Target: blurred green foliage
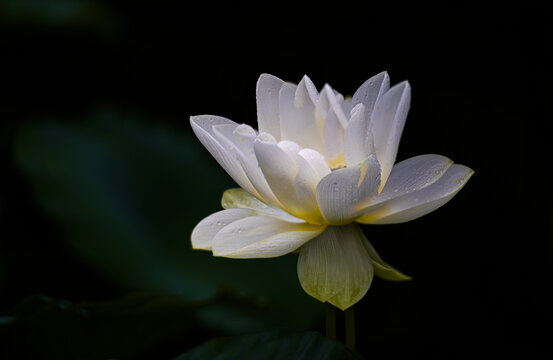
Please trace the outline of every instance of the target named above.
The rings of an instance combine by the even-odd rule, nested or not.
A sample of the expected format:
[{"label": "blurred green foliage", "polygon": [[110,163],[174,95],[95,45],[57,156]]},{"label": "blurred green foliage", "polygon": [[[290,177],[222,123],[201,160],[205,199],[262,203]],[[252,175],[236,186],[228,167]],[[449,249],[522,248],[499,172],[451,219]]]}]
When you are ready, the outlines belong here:
[{"label": "blurred green foliage", "polygon": [[[220,198],[224,189],[236,186],[189,131],[146,123],[105,110],[87,121],[70,123],[53,120],[28,123],[21,128],[14,145],[15,160],[31,186],[38,202],[46,215],[63,229],[63,241],[94,268],[129,291],[146,291],[159,296],[172,296],[172,304],[163,310],[167,315],[155,325],[145,325],[139,318],[147,315],[152,305],[142,297],[142,307],[123,311],[130,299],[117,303],[117,312],[125,314],[120,320],[122,327],[141,324],[161,334],[174,326],[172,319],[181,319],[182,325],[192,323],[219,335],[241,334],[281,326],[302,330],[314,329],[322,319],[322,305],[303,292],[297,279],[295,254],[273,259],[249,260],[235,260],[213,257],[209,252],[191,250],[190,237],[192,229],[202,218],[220,209]],[[65,315],[47,310],[48,317],[36,316],[21,319],[18,311],[9,326],[26,326],[36,329],[64,319]],[[96,325],[96,333],[108,332],[114,343],[123,335],[148,347],[152,343],[121,329]],[[27,314],[44,309],[45,297],[21,303]],[[69,306],[74,317],[82,313],[79,307]],[[159,308],[165,306],[155,297],[153,306]],[[175,335],[187,332],[178,326]],[[81,330],[82,322],[73,324]],[[190,345],[183,342],[183,349]]]},{"label": "blurred green foliage", "polygon": [[316,359],[320,360],[339,359],[363,360],[363,358],[349,350],[341,343],[327,339],[317,333],[312,332],[298,333],[276,330],[258,334],[214,339],[176,358],[175,360],[192,360],[213,359],[224,360],[257,359],[285,360],[290,359],[300,360],[305,359]]},{"label": "blurred green foliage", "polygon": [[66,26],[74,28],[87,28],[95,30],[98,34],[113,35],[118,29],[120,20],[111,9],[100,1],[84,0],[51,0],[47,1],[39,0],[4,0],[0,2],[0,19],[4,24],[9,24],[19,26],[26,25],[37,26]]},{"label": "blurred green foliage", "polygon": [[[78,359],[156,359],[171,358],[192,346],[200,344],[204,338],[221,333],[217,329],[204,322],[197,312],[219,304],[242,310],[242,315],[235,311],[234,316],[254,318],[259,309],[223,293],[214,300],[199,302],[187,302],[177,295],[166,295],[146,293],[133,293],[119,299],[110,301],[73,303],[44,296],[35,296],[24,299],[0,319],[0,334],[7,343],[0,350],[0,355],[19,358]],[[272,330],[252,335],[217,338],[183,354],[177,359],[361,359],[340,343],[326,339],[317,333],[285,330]],[[20,339],[27,339],[23,344]]]}]

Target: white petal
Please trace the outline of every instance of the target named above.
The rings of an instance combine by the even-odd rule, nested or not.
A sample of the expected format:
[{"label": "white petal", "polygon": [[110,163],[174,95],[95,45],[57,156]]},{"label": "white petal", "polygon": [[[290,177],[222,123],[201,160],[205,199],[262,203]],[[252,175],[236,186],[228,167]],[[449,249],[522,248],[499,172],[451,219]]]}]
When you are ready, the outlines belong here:
[{"label": "white petal", "polygon": [[294,153],[290,152],[288,153],[298,165],[298,171],[294,180],[297,197],[296,201],[301,204],[303,208],[308,208],[310,212],[316,214],[315,218],[311,217],[309,220],[319,223],[324,222],[318,208],[316,197],[316,189],[318,184],[323,177],[331,172],[323,156],[316,151],[311,149],[302,149]]},{"label": "white petal", "polygon": [[233,127],[229,125],[216,125],[213,128],[218,140],[228,148],[232,150],[238,160],[251,184],[256,191],[253,194],[263,200],[274,204],[281,205],[271,190],[258,165],[253,146],[256,135],[255,130],[249,126],[245,125],[241,125],[237,127]]},{"label": "white petal", "polygon": [[335,225],[340,225],[348,223],[357,216],[356,213],[359,204],[364,203],[376,196],[380,182],[380,167],[374,155],[371,155],[363,162],[355,166],[337,170],[324,177],[319,183],[317,187],[317,199],[321,212],[328,224]]},{"label": "white petal", "polygon": [[384,205],[388,201],[395,198],[421,189],[430,185],[439,179],[454,162],[448,158],[440,155],[429,154],[417,156],[403,161],[395,165],[382,192],[370,202],[364,204],[360,204],[359,211],[362,214],[373,211]]},{"label": "white petal", "polygon": [[325,110],[320,112],[324,114],[324,120],[322,134],[324,146],[324,153],[330,164],[341,162],[343,159],[338,158],[343,155],[343,145],[344,129],[337,116],[328,103],[327,91],[333,91],[328,87],[324,87],[319,98],[319,104],[326,103]]},{"label": "white petal", "polygon": [[372,112],[369,130],[373,135],[375,145],[375,149],[378,160],[382,168],[382,177],[381,190],[385,184],[394,164],[399,144],[400,139],[404,126],[410,104],[410,98],[411,90],[408,82],[403,82],[394,86],[378,99]]},{"label": "white petal", "polygon": [[303,149],[297,153],[313,168],[320,178],[321,178],[329,174],[331,170],[328,166],[323,155],[316,151],[311,149]]},{"label": "white petal", "polygon": [[297,177],[300,171],[299,165],[293,156],[295,154],[289,154],[277,144],[269,141],[263,141],[258,137],[254,144],[254,148],[257,159],[264,176],[273,192],[285,209],[292,214],[297,217],[318,223],[321,221],[320,215],[315,198],[309,199],[308,193],[301,191],[298,194]]},{"label": "white petal", "polygon": [[373,270],[371,262],[355,224],[337,227],[329,226],[321,235],[304,245],[301,250],[298,261],[298,276],[303,289],[310,295],[323,302],[327,301],[339,308],[344,310],[351,306],[361,299],[369,289],[373,276]]},{"label": "white petal", "polygon": [[283,150],[289,155],[291,156],[296,155],[299,151],[303,150],[301,149],[303,148],[296,143],[292,141],[287,140],[283,140],[283,141],[278,142],[278,146]]},{"label": "white petal", "polygon": [[[309,77],[305,75],[300,82],[296,91],[296,100],[295,98],[296,103],[302,103],[308,101],[312,102],[310,104],[316,105],[318,102],[319,95],[315,86]],[[303,97],[308,97],[308,99],[306,98]]]},{"label": "white petal", "polygon": [[279,102],[279,109],[281,132],[281,140],[290,140],[304,147],[314,149],[320,152],[324,149],[320,134],[319,125],[322,129],[322,124],[318,124],[315,114],[315,105],[312,100],[306,82],[305,76],[298,86],[287,84],[283,85],[280,91]]},{"label": "white petal", "polygon": [[213,240],[213,254],[216,256],[221,256],[233,258],[267,258],[281,256],[291,252],[295,250],[311,239],[317,236],[325,229],[324,225],[318,225],[291,223],[269,216],[250,216],[234,222],[219,231]]},{"label": "white petal", "polygon": [[233,222],[247,217],[252,215],[254,211],[247,209],[229,209],[227,210],[219,211],[205,218],[197,224],[192,233],[191,237],[192,247],[195,249],[212,250],[212,241],[216,234],[223,228]]},{"label": "white petal", "polygon": [[335,113],[338,120],[344,129],[347,126],[348,118],[343,109],[341,105],[343,101],[343,97],[337,96],[333,89],[327,84],[325,86],[325,93],[328,99],[329,104],[330,108]]},{"label": "white petal", "polygon": [[390,84],[390,80],[386,70],[372,77],[363,83],[354,94],[350,103],[350,107],[352,108],[359,104],[363,104],[365,113],[363,117],[369,116],[372,112],[377,99],[389,90]]},{"label": "white petal", "polygon": [[317,219],[315,221],[322,224],[323,220],[320,214],[316,198],[316,187],[322,177],[311,165],[307,160],[298,154],[292,156],[298,165],[298,172],[296,175],[294,183],[297,196],[297,201],[312,212],[316,214]]},{"label": "white petal", "polygon": [[454,164],[449,167],[443,176],[430,185],[421,189],[393,199],[384,203],[383,206],[379,206],[377,210],[367,214],[357,219],[358,223],[383,224],[400,223],[412,220],[427,214],[433,211],[448,202],[465,184],[472,175],[474,171],[462,165]]},{"label": "white petal", "polygon": [[[286,140],[278,142],[278,146],[283,150],[295,161],[298,166],[298,172],[296,175],[296,186],[299,182],[303,186],[308,186],[314,192],[319,181],[331,171],[322,155],[315,150],[311,149],[303,149],[297,144],[291,141]],[[314,196],[312,201],[315,201]]]},{"label": "white petal", "polygon": [[330,163],[336,162],[340,161],[338,159],[343,153],[343,145],[344,129],[340,123],[337,117],[333,111],[329,111],[325,119],[323,128],[324,153],[327,158],[331,160]]},{"label": "white petal", "polygon": [[343,144],[345,161],[348,167],[356,165],[367,159],[369,155],[374,154],[375,150],[372,133],[369,132],[369,118],[366,112],[363,104],[359,104],[352,110],[352,114],[344,133],[344,139]]},{"label": "white petal", "polygon": [[280,89],[285,83],[284,81],[274,76],[267,74],[262,74],[257,82],[256,93],[258,128],[260,132],[265,132],[270,133],[278,140],[280,140],[280,128],[279,105],[279,93]]},{"label": "white petal", "polygon": [[229,148],[220,143],[213,131],[213,126],[220,125],[229,125],[236,128],[239,125],[230,120],[217,116],[205,115],[191,117],[190,122],[194,132],[200,141],[223,168],[233,179],[239,186],[256,195],[256,191],[251,183],[239,162],[235,156]]},{"label": "white petal", "polygon": [[239,187],[234,189],[229,189],[224,192],[221,201],[222,207],[226,209],[238,208],[249,209],[253,211],[252,215],[266,215],[276,217],[288,222],[297,223],[305,223],[304,220],[297,218],[274,205],[263,202]]}]

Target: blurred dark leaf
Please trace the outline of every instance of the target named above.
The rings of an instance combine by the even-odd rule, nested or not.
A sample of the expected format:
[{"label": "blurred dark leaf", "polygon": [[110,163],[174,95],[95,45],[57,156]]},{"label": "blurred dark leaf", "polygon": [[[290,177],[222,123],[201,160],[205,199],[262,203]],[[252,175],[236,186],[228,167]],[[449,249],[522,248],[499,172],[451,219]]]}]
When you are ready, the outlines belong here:
[{"label": "blurred dark leaf", "polygon": [[[295,254],[274,259],[248,260],[233,260],[213,257],[209,252],[192,251],[189,240],[192,229],[204,217],[220,209],[220,197],[224,190],[235,185],[190,132],[184,134],[161,126],[147,126],[132,119],[122,118],[112,112],[106,112],[90,121],[71,125],[53,122],[45,122],[27,125],[21,131],[15,145],[15,159],[35,190],[38,201],[51,218],[63,226],[67,243],[95,266],[130,290],[158,291],[179,294],[185,300],[196,301],[213,298],[218,287],[225,286],[243,294],[245,298],[268,303],[275,312],[267,312],[274,325],[297,326],[303,329],[311,328],[322,312],[322,306],[303,292],[297,279]],[[209,322],[210,314],[206,313],[205,320]],[[283,310],[288,316],[281,316]]]},{"label": "blurred dark leaf", "polygon": [[3,0],[0,4],[0,17],[3,25],[27,26],[31,25],[52,26],[65,26],[74,28],[89,28],[112,36],[117,27],[117,19],[113,11],[107,6],[101,2],[89,0],[51,0],[47,1],[37,0]]},{"label": "blurred dark leaf", "polygon": [[342,359],[364,359],[361,356],[349,350],[342,344],[336,341],[330,340],[315,332],[299,333],[279,330],[257,334],[213,339],[196,348],[185,353],[174,360],[204,360],[215,359],[220,360],[241,359],[264,359],[269,360],[284,359],[315,359],[319,360]]},{"label": "blurred dark leaf", "polygon": [[2,318],[11,320],[0,327],[0,333],[4,342],[0,352],[6,358],[59,359],[96,359],[105,358],[134,359],[172,336],[195,332],[197,324],[192,314],[195,306],[180,299],[176,296],[155,296],[144,294],[134,294],[113,302],[75,304],[68,301],[57,300],[44,296],[36,296],[25,299],[12,309]]},{"label": "blurred dark leaf", "polygon": [[[154,358],[159,359],[172,357],[184,348],[194,346],[207,337],[233,334],[236,328],[247,331],[258,331],[266,308],[262,305],[248,302],[227,292],[220,292],[212,301],[190,302],[177,295],[146,293],[133,293],[115,301],[74,303],[43,296],[35,296],[24,299],[0,318],[0,336],[5,343],[1,347],[0,355],[20,358],[47,359],[95,359],[112,358],[123,359]],[[216,324],[204,321],[206,316],[213,318],[221,315]],[[225,309],[231,318],[224,317],[220,309]]]}]

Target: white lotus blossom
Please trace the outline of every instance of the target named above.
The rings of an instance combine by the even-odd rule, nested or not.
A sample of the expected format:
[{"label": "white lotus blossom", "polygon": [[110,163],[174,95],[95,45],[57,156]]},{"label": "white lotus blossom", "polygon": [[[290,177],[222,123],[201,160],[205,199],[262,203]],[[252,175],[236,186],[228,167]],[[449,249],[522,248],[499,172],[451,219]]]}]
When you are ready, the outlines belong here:
[{"label": "white lotus blossom", "polygon": [[193,130],[202,143],[241,188],[226,190],[222,199],[223,210],[208,216],[195,227],[192,234],[192,248],[212,251],[214,255],[232,258],[271,258],[299,251],[297,271],[303,290],[319,300],[346,309],[361,299],[369,288],[374,274],[389,280],[405,280],[410,278],[383,262],[357,224],[389,224],[410,221],[431,212],[449,201],[466,183],[474,171],[441,155],[420,155],[395,164],[399,142],[410,104],[410,85],[405,81],[391,87],[388,74],[384,71],[364,82],[349,100],[326,84],[319,93],[307,75],[296,85],[267,74],[260,75],[257,85],[257,101],[258,131],[247,125],[240,125],[223,117],[208,115],[194,116],[190,119]]}]

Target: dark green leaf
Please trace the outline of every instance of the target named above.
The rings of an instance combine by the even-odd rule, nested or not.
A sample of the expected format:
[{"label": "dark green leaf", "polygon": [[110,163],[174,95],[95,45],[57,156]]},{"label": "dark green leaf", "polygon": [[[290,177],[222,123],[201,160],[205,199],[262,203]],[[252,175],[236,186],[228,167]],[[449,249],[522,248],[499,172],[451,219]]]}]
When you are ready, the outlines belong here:
[{"label": "dark green leaf", "polygon": [[208,360],[212,359],[223,360],[229,360],[262,359],[266,360],[309,359],[325,360],[338,359],[363,359],[361,356],[349,350],[342,344],[336,341],[330,340],[315,332],[297,333],[279,330],[257,334],[213,339],[196,348],[185,353],[174,360]]},{"label": "dark green leaf", "polygon": [[208,301],[190,302],[177,295],[145,293],[134,293],[113,301],[75,303],[43,296],[34,296],[25,299],[0,317],[0,337],[5,343],[0,349],[0,358],[12,358],[16,353],[20,358],[47,359],[103,359],[107,358],[126,359],[149,358],[161,359],[173,357],[185,348],[191,348],[207,338],[239,332],[259,331],[266,319],[263,313],[269,310],[262,304],[244,301],[241,297],[227,292],[221,292],[213,299]]},{"label": "dark green leaf", "polygon": [[[190,235],[193,228],[202,218],[220,209],[220,196],[225,189],[236,186],[191,133],[157,126],[147,126],[131,119],[123,119],[109,112],[87,122],[69,125],[53,122],[46,122],[28,125],[21,130],[15,148],[16,160],[33,187],[39,202],[47,214],[63,227],[67,243],[96,267],[131,290],[158,291],[177,294],[189,301],[199,301],[213,298],[221,285],[244,295],[244,299],[266,302],[274,312],[266,312],[273,320],[267,324],[309,328],[322,312],[322,306],[303,292],[297,279],[295,254],[274,259],[248,260],[235,260],[213,257],[210,253],[191,250]],[[210,322],[214,312],[225,313],[225,309],[212,310],[202,315],[206,322]],[[285,312],[290,316],[279,316],[277,309]]]}]

